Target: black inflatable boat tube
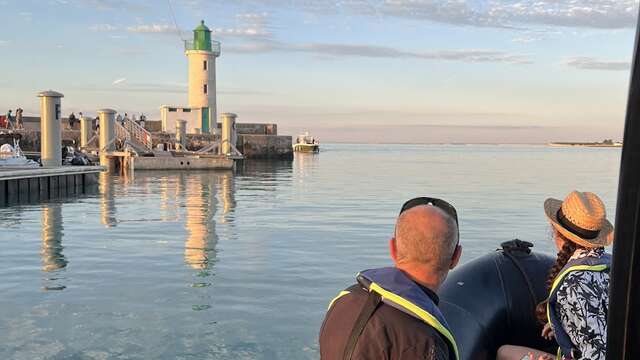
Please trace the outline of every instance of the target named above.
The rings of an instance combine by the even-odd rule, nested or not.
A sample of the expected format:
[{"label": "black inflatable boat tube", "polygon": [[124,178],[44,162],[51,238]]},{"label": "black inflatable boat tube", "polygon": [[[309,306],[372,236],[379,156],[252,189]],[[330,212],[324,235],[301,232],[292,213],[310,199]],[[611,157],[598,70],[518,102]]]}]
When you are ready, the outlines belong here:
[{"label": "black inflatable boat tube", "polygon": [[526,346],[555,353],[556,344],[540,337],[542,326],[535,318],[535,305],[547,297],[546,280],[548,270],[555,261],[554,257],[529,251],[530,243],[515,240],[503,244],[503,249],[483,256],[468,263],[451,272],[439,292],[441,301],[440,307],[451,328],[457,342],[462,360],[474,360],[495,359],[497,350],[501,345],[508,344]]}]

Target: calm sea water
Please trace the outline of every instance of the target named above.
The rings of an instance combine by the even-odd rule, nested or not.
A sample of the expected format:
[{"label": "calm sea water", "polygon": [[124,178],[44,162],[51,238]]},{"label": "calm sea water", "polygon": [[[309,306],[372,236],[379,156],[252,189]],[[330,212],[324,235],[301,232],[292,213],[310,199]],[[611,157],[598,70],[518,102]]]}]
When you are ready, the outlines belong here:
[{"label": "calm sea water", "polygon": [[95,194],[74,199],[0,209],[0,359],[318,359],[317,333],[329,300],[353,281],[354,274],[361,269],[388,265],[387,244],[398,209],[405,199],[419,195],[439,196],[452,202],[459,209],[464,262],[496,248],[502,242],[516,237],[534,242],[538,251],[553,252],[541,204],[547,196],[562,197],[572,189],[596,191],[605,201],[610,215],[614,213],[620,151],[616,149],[554,148],[539,146],[422,146],[400,145],[325,145],[319,155],[298,155],[293,162],[249,163],[233,172],[137,172],[133,178],[103,177]]}]

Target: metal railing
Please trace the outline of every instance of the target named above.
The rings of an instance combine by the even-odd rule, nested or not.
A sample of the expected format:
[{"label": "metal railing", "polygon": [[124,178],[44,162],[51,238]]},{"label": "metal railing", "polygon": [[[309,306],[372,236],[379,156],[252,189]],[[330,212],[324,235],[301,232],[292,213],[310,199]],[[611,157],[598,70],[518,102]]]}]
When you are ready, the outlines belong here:
[{"label": "metal railing", "polygon": [[121,139],[126,139],[130,142],[134,141],[144,146],[148,150],[152,150],[153,145],[151,133],[145,129],[137,123],[131,119],[125,118],[122,125],[116,124],[123,128],[119,130],[117,125],[116,128],[116,134],[117,136],[119,131],[125,130],[127,134],[122,134]]},{"label": "metal railing", "polygon": [[115,133],[115,139],[118,139],[123,141],[125,140],[129,140],[131,137],[130,133],[129,133],[123,125],[118,121],[117,122],[116,120],[114,129]]},{"label": "metal railing", "polygon": [[[216,141],[205,147],[199,150],[195,151],[195,153],[200,154],[204,154],[215,153],[220,155],[224,155],[234,159],[241,159],[245,157],[236,147],[236,146],[231,143],[227,140],[222,142]],[[230,152],[226,154],[221,154],[222,144],[224,144],[229,142]]]},{"label": "metal railing", "polygon": [[[221,46],[220,42],[213,40],[211,40],[211,52],[213,52],[215,56],[219,56],[221,52]],[[185,51],[197,50],[201,50],[205,51],[205,49],[201,49],[196,47],[194,41],[192,40],[185,40],[184,43],[184,47]]]}]

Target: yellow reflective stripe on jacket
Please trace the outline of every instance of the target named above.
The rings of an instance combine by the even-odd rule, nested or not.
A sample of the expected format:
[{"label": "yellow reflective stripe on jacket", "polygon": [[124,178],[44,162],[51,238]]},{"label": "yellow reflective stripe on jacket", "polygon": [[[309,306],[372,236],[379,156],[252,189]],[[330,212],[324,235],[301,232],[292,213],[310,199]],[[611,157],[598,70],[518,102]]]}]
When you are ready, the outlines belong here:
[{"label": "yellow reflective stripe on jacket", "polygon": [[609,268],[609,265],[603,264],[598,265],[578,265],[570,267],[565,270],[557,276],[552,285],[550,292],[552,292],[560,283],[564,278],[567,275],[571,272],[576,271],[596,271],[598,272],[603,271]]},{"label": "yellow reflective stripe on jacket", "polygon": [[416,315],[443,335],[445,336],[452,346],[455,354],[455,358],[459,360],[459,354],[456,342],[450,331],[445,327],[431,314],[409,301],[395,294],[384,289],[377,284],[372,282],[369,288],[383,297],[407,309]]},{"label": "yellow reflective stripe on jacket", "polygon": [[547,300],[547,320],[551,325],[550,312],[550,306],[549,299],[551,295],[556,288],[562,281],[570,272],[579,271],[595,271],[600,272],[608,269],[610,265],[603,264],[599,265],[578,265],[570,267],[565,270],[556,277],[549,292],[549,297]]},{"label": "yellow reflective stripe on jacket", "polygon": [[337,296],[332,299],[328,307],[329,310],[337,299],[338,300],[341,297],[350,293],[349,291],[343,290]]}]

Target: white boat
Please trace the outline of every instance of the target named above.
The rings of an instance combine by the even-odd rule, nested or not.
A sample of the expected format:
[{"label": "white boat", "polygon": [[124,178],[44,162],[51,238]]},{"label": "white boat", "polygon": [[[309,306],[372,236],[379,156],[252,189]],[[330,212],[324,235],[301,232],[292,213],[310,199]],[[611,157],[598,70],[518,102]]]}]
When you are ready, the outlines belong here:
[{"label": "white boat", "polygon": [[0,169],[5,168],[33,168],[40,167],[40,164],[37,162],[27,158],[23,153],[19,145],[19,138],[13,137],[14,145],[8,144],[3,144],[0,148]]},{"label": "white boat", "polygon": [[319,141],[312,136],[310,136],[308,132],[304,132],[306,133],[298,136],[296,142],[293,146],[293,150],[297,152],[315,153],[319,152]]}]

